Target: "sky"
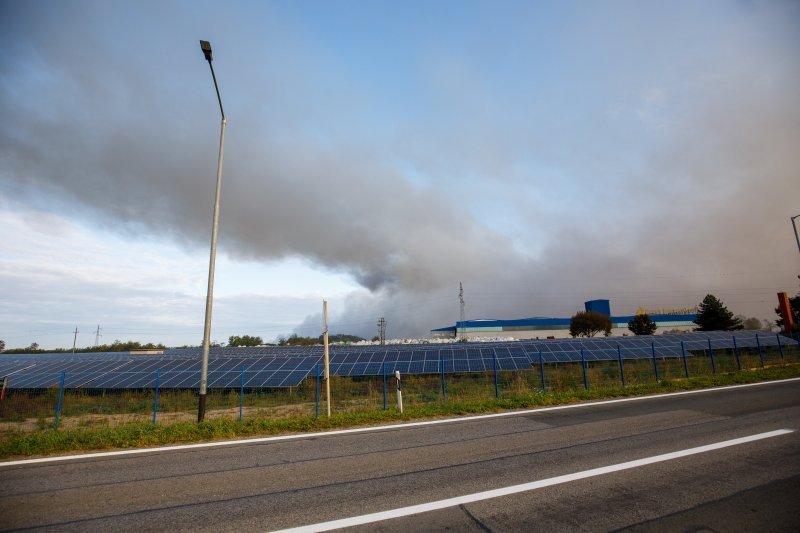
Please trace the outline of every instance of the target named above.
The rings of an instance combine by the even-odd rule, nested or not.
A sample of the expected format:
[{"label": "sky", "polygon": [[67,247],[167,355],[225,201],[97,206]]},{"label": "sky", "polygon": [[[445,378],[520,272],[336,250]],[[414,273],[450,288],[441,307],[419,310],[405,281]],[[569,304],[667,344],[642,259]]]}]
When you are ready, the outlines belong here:
[{"label": "sky", "polygon": [[8,347],[71,347],[77,327],[77,346],[132,340],[177,346],[202,342],[220,119],[211,75],[197,41],[210,40],[227,120],[211,339],[224,342],[232,335],[260,335],[266,342],[293,334],[320,335],[322,299],[328,299],[330,332],[373,337],[379,317],[386,317],[388,338],[426,338],[432,328],[453,325],[459,316],[458,286],[463,281],[467,319],[572,315],[589,299],[610,298],[613,315],[633,314],[637,308],[691,308],[712,292],[737,314],[775,320],[776,291],[799,292],[800,257],[789,218],[800,213],[800,3],[793,1],[546,1],[114,2],[0,0],[0,337]]}]

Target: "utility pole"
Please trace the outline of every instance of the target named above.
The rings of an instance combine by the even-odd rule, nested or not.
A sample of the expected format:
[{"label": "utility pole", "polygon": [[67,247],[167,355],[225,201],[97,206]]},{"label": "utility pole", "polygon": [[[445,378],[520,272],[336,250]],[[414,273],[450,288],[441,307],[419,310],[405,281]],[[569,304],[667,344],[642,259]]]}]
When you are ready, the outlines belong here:
[{"label": "utility pole", "polygon": [[74,332],[73,350],[72,351],[73,355],[74,354],[76,349],[76,345],[77,335],[79,333],[77,325]]},{"label": "utility pole", "polygon": [[798,237],[798,231],[795,223],[795,219],[797,219],[800,215],[797,215],[793,217],[790,217],[792,224],[798,247],[798,251],[800,251],[800,237]]},{"label": "utility pole", "polygon": [[459,336],[460,338],[464,338],[466,333],[463,331],[465,327],[465,303],[463,293],[463,285],[461,281],[459,284],[459,294],[460,310],[460,314],[459,325],[456,327],[458,333],[461,329]]},{"label": "utility pole", "polygon": [[102,335],[100,333],[101,329],[99,324],[97,327],[96,334],[95,347],[99,346],[99,339]]},{"label": "utility pole", "polygon": [[210,67],[221,114],[221,125],[217,172],[215,199],[213,213],[211,244],[209,262],[207,294],[205,311],[204,330],[201,359],[201,370],[198,411],[198,424],[204,420],[206,406],[207,380],[212,310],[216,251],[219,217],[222,171],[226,122],[220,94],[212,63],[212,50],[209,41],[200,40],[200,45],[204,55]]},{"label": "utility pole", "polygon": [[380,345],[385,345],[386,329],[386,321],[384,317],[380,317],[377,323],[379,330],[379,341]]}]

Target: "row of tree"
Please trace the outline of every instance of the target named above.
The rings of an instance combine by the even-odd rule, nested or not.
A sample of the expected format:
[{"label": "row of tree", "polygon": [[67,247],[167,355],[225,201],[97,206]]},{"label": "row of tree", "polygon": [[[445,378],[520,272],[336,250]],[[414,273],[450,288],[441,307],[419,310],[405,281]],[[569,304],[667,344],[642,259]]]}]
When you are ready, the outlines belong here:
[{"label": "row of tree", "polygon": [[[277,345],[284,346],[306,346],[323,344],[324,340],[323,334],[317,337],[303,337],[293,334],[287,338],[280,338]],[[354,343],[365,340],[361,337],[347,334],[334,334],[329,336],[329,343]]]},{"label": "row of tree", "polygon": [[230,336],[228,342],[228,346],[234,347],[238,347],[259,346],[264,344],[262,338],[259,336],[242,335],[244,336]]},{"label": "row of tree", "polygon": [[[115,340],[113,343],[74,349],[75,353],[110,352],[126,352],[134,350],[147,350],[164,349],[167,347],[163,344],[143,343],[136,341],[125,341]],[[44,350],[40,348],[38,343],[34,342],[27,347],[23,348],[16,348],[5,350],[5,342],[0,339],[0,351],[7,354],[38,353],[71,353],[74,351],[70,348],[60,348]]]}]

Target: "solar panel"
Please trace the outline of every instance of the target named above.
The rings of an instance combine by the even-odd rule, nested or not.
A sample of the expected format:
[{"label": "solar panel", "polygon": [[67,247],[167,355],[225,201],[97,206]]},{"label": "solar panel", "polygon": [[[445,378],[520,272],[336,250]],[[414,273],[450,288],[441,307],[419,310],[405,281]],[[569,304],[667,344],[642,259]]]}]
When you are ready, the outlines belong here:
[{"label": "solar panel", "polygon": [[[330,370],[333,375],[348,376],[392,375],[397,369],[403,374],[422,374],[483,372],[527,369],[541,359],[546,363],[589,361],[649,358],[654,354],[660,358],[690,356],[695,352],[722,349],[786,346],[798,346],[798,341],[765,330],[731,332],[696,332],[671,335],[544,340],[528,340],[492,343],[459,343],[447,345],[348,346],[331,347]],[[167,351],[162,355],[133,355],[129,353],[49,354],[28,354],[5,356],[0,361],[0,377],[7,376],[10,388],[45,388],[59,386],[61,373],[65,372],[65,386],[72,388],[154,388],[156,371],[160,371],[160,386],[166,388],[198,388],[200,378],[200,348]],[[295,387],[305,379],[322,373],[322,346],[298,347],[269,347],[248,348],[211,348],[209,359],[208,386],[214,388],[241,387],[243,367],[245,371],[245,387]]]}]

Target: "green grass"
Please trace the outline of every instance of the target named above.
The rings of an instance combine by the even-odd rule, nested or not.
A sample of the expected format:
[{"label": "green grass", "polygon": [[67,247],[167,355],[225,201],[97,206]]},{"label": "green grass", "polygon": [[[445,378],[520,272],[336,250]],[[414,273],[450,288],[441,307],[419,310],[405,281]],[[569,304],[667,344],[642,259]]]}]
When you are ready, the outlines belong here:
[{"label": "green grass", "polygon": [[[425,403],[412,401],[408,403],[402,416],[396,409],[382,410],[382,388],[378,396],[370,379],[360,382],[360,393],[367,389],[372,398],[369,409],[338,413],[334,402],[334,415],[329,419],[325,417],[303,416],[279,419],[272,417],[256,416],[240,422],[233,418],[210,420],[200,424],[190,421],[156,425],[146,422],[134,422],[111,428],[80,428],[32,433],[11,433],[0,437],[0,458],[9,458],[83,451],[132,448],[258,436],[320,431],[430,418],[494,412],[588,401],[774,380],[800,376],[800,363],[759,369],[695,376],[688,379],[667,377],[656,383],[652,378],[621,387],[607,367],[592,367],[594,386],[584,391],[579,370],[563,366],[562,371],[580,380],[581,387],[553,388],[545,392],[529,387],[538,377],[533,371],[514,376],[504,383],[501,398],[494,398],[494,384],[481,383],[477,392],[460,382],[452,383],[445,403],[431,391],[436,380],[428,379],[430,386],[421,388],[432,398],[426,398]],[[608,377],[607,384],[599,378],[605,371]],[[379,396],[380,408],[373,405]],[[555,371],[550,371],[554,378],[560,377]],[[394,399],[393,393],[390,398],[390,406]]]}]

